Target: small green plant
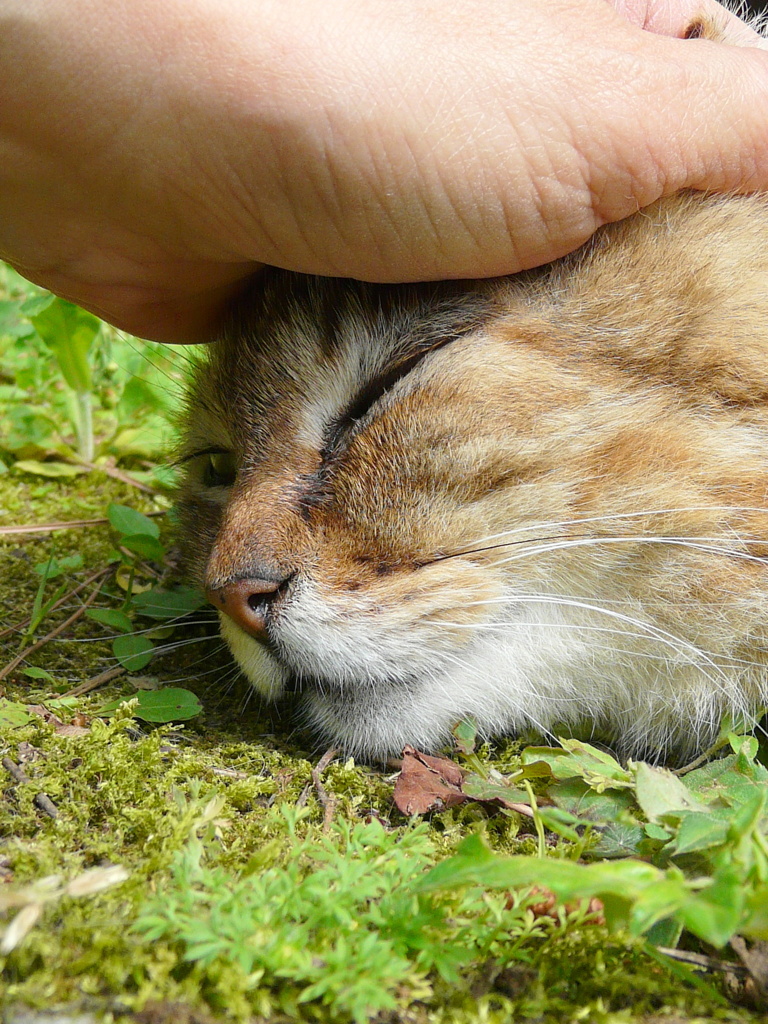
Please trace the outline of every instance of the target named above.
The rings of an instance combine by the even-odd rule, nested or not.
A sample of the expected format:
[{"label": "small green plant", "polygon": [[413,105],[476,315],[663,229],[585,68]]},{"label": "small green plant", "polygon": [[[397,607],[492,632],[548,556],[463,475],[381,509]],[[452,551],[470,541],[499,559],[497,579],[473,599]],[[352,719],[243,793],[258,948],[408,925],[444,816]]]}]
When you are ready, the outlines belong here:
[{"label": "small green plant", "polygon": [[561,901],[601,898],[608,924],[667,946],[675,945],[684,931],[719,948],[735,936],[768,940],[768,771],[757,759],[757,738],[729,733],[731,754],[682,775],[641,762],[624,767],[608,754],[578,740],[562,740],[562,748],[528,748],[523,755],[524,763],[546,765],[551,775],[544,792],[554,807],[538,809],[548,828],[576,842],[584,850],[580,828],[589,834],[588,855],[595,863],[585,864],[563,859],[529,857],[501,858],[494,855],[476,835],[466,839],[455,856],[439,865],[423,881],[417,891],[427,893],[469,884],[495,889],[537,884],[549,888]]},{"label": "small green plant", "polygon": [[122,563],[117,573],[118,583],[124,588],[125,596],[120,608],[96,608],[87,610],[88,617],[119,632],[112,642],[113,653],[119,664],[129,671],[139,671],[147,665],[155,653],[155,639],[169,636],[167,625],[141,632],[136,630],[135,617],[139,616],[166,623],[180,618],[206,604],[203,596],[191,588],[180,586],[169,589],[145,585],[137,586],[137,578],[142,560],[149,559],[162,563],[166,556],[166,550],[160,539],[160,531],[156,521],[128,506],[111,503],[107,511],[108,518],[117,538],[116,558]]},{"label": "small green plant", "polygon": [[524,901],[490,896],[477,889],[447,895],[417,891],[413,881],[433,863],[436,852],[425,823],[392,834],[377,821],[337,824],[331,833],[300,840],[295,827],[305,813],[284,806],[281,811],[290,842],[287,848],[278,841],[259,851],[239,876],[206,864],[206,844],[193,837],[174,861],[169,886],[147,902],[135,926],[147,942],[167,941],[198,968],[198,981],[212,1005],[239,1016],[273,1007],[290,1016],[304,1004],[318,1003],[327,1007],[333,1020],[362,1022],[432,994],[435,978],[453,986],[461,981],[463,968],[493,956],[505,961],[522,941],[551,932],[553,921],[536,921]]},{"label": "small green plant", "polygon": [[118,332],[85,311],[23,280],[16,272],[0,263],[0,474],[8,469],[29,476],[64,479],[88,472],[89,465],[108,465],[117,459],[138,479],[161,487],[169,484],[167,467],[153,466],[168,448],[181,397],[181,385],[189,353],[173,347],[142,342]]},{"label": "small green plant", "polygon": [[101,323],[97,317],[62,299],[47,294],[30,298],[21,307],[21,312],[27,316],[39,336],[50,349],[63,376],[72,393],[72,420],[76,433],[78,454],[86,462],[93,461],[95,450],[92,411],[92,371],[88,356],[89,351],[101,328]]},{"label": "small green plant", "polygon": [[148,722],[160,724],[183,721],[193,718],[201,713],[202,706],[196,695],[187,689],[176,687],[165,687],[154,691],[140,691],[132,698],[117,698],[98,709],[96,713],[102,717],[108,717],[129,704],[131,712],[138,719]]},{"label": "small green plant", "polygon": [[82,564],[82,556],[75,554],[57,560],[52,552],[47,562],[41,563],[35,566],[35,571],[40,577],[40,582],[33,603],[28,624],[21,637],[20,648],[24,647],[31,641],[40,625],[53,607],[68,590],[68,582],[61,582],[52,595],[46,599],[45,595],[46,587],[49,582],[62,576],[65,572],[79,568]]}]

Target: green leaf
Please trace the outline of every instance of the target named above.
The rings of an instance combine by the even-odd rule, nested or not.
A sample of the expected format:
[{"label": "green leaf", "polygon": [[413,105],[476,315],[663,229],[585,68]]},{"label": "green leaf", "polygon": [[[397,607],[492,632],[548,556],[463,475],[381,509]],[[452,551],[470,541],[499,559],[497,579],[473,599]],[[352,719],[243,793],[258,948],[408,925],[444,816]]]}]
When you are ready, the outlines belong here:
[{"label": "green leaf", "polygon": [[169,687],[151,691],[143,690],[134,696],[116,699],[104,705],[96,714],[107,716],[129,701],[135,701],[134,716],[142,720],[157,723],[163,723],[188,720],[200,714],[202,707],[196,695],[183,688]]},{"label": "green leaf", "polygon": [[597,857],[610,858],[637,856],[639,852],[638,848],[645,836],[645,831],[641,825],[617,822],[612,822],[601,829],[599,833],[600,838],[596,844],[589,849],[588,854],[590,859]]},{"label": "green leaf", "polygon": [[4,698],[0,698],[0,729],[13,729],[26,725],[30,721],[30,717],[24,705],[20,703],[11,701]]},{"label": "green leaf", "polygon": [[613,822],[636,806],[632,793],[624,789],[606,789],[602,791],[595,790],[581,778],[571,777],[556,782],[548,787],[547,794],[558,807],[575,815],[583,821],[601,825]]},{"label": "green leaf", "polygon": [[569,812],[556,807],[545,807],[538,808],[539,816],[546,829],[572,841],[577,842],[580,838],[577,828],[584,825],[583,821]]},{"label": "green leaf", "polygon": [[633,784],[631,774],[625,769],[609,754],[579,740],[557,737],[563,748],[530,747],[523,751],[523,762],[527,764],[537,761],[544,761],[549,765],[555,778],[560,779],[575,777],[581,777],[593,788],[600,792],[607,788],[630,788]]},{"label": "green leaf", "polygon": [[44,562],[35,565],[34,570],[37,574],[43,576],[47,579],[54,579],[68,571],[80,568],[84,562],[81,554],[77,553],[72,555],[63,557],[59,559],[54,557]]},{"label": "green leaf", "polygon": [[502,804],[513,803],[529,803],[529,796],[526,791],[510,785],[503,780],[485,779],[475,773],[470,773],[465,777],[462,787],[463,792],[473,799],[487,801],[499,800]]},{"label": "green leaf", "polygon": [[159,526],[150,518],[130,507],[114,503],[110,503],[107,510],[107,516],[110,523],[117,533],[127,537],[131,536],[142,535],[158,539],[160,534]]},{"label": "green leaf", "polygon": [[727,869],[715,877],[712,885],[700,893],[691,896],[680,908],[679,917],[684,926],[700,938],[719,948],[725,945],[738,929],[740,924],[745,900],[745,881],[735,870]]},{"label": "green leaf", "polygon": [[682,927],[678,921],[673,918],[659,920],[650,928],[646,934],[647,940],[655,946],[665,947],[675,949],[680,938]]},{"label": "green leaf", "polygon": [[477,726],[473,719],[469,718],[461,721],[456,724],[452,731],[455,740],[456,746],[461,753],[468,756],[475,752],[477,733]]},{"label": "green leaf", "polygon": [[190,691],[183,688],[167,687],[158,690],[150,691],[140,691],[136,715],[144,720],[158,723],[188,720],[201,713],[202,707],[196,695]]},{"label": "green leaf", "polygon": [[134,553],[146,558],[161,560],[164,558],[166,553],[164,545],[155,537],[144,534],[136,534],[121,537],[121,541],[122,545]]},{"label": "green leaf", "polygon": [[167,449],[171,430],[167,421],[159,416],[144,417],[141,427],[123,429],[110,443],[110,450],[115,454],[123,457],[131,455],[151,459],[159,458]]},{"label": "green leaf", "polygon": [[443,861],[425,875],[417,886],[417,891],[426,892],[442,889],[452,889],[460,885],[474,884],[490,888],[500,888],[535,884],[549,888],[561,899],[588,898],[608,892],[627,899],[635,898],[651,886],[657,885],[664,876],[660,870],[643,862],[630,860],[584,865],[569,861],[522,856],[508,858],[494,855],[476,834],[461,842],[456,855]]},{"label": "green leaf", "polygon": [[756,939],[768,940],[768,884],[764,883],[747,894],[745,902],[745,918],[742,923],[739,930],[741,934]]},{"label": "green leaf", "polygon": [[91,370],[87,357],[88,351],[102,325],[97,317],[62,299],[55,298],[41,311],[29,317],[41,338],[53,351],[66,382],[76,392],[90,392],[92,383]]},{"label": "green leaf", "polygon": [[131,632],[134,628],[134,623],[125,613],[115,609],[89,608],[85,613],[87,617],[101,624],[106,625],[119,631],[125,633]]},{"label": "green leaf", "polygon": [[694,812],[682,813],[676,836],[670,850],[675,854],[681,854],[704,850],[721,845],[726,841],[728,830],[728,819],[723,820],[712,811],[704,812]]},{"label": "green leaf", "polygon": [[657,822],[671,815],[677,815],[684,811],[707,811],[707,806],[689,789],[685,783],[670,771],[641,762],[635,765],[636,797],[639,804],[649,821]]},{"label": "green leaf", "polygon": [[729,743],[734,753],[742,755],[748,760],[753,761],[758,753],[759,745],[759,741],[755,736],[751,735],[746,736],[733,733],[729,733],[728,736]]},{"label": "green leaf", "polygon": [[128,671],[137,671],[145,667],[151,659],[154,651],[154,644],[143,636],[129,635],[122,635],[115,638],[112,644],[113,653],[120,664]]},{"label": "green leaf", "polygon": [[26,317],[31,318],[42,313],[46,309],[55,301],[55,296],[48,292],[42,294],[31,296],[21,303],[19,311]]},{"label": "green leaf", "polygon": [[27,459],[29,460],[20,460],[12,464],[11,468],[13,471],[51,478],[58,478],[73,477],[90,472],[87,467],[56,461],[42,461]]},{"label": "green leaf", "polygon": [[54,676],[46,670],[35,666],[28,666],[23,670],[23,674],[29,678],[38,679],[43,679],[49,681],[55,681]]}]

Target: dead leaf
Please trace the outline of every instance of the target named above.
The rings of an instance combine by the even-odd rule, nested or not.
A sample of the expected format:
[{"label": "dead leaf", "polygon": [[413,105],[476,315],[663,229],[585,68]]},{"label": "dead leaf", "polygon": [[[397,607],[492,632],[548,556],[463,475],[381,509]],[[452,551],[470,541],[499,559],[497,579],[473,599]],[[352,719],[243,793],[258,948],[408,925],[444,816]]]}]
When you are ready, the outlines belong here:
[{"label": "dead leaf", "polygon": [[74,724],[63,724],[56,727],[55,731],[57,735],[68,737],[75,737],[84,735],[89,733],[91,729]]},{"label": "dead leaf", "polygon": [[25,710],[41,717],[49,724],[53,725],[55,733],[62,736],[75,737],[87,734],[90,730],[79,723],[87,720],[86,715],[75,715],[72,723],[66,724],[59,719],[55,714],[42,705],[28,705]]},{"label": "dead leaf", "polygon": [[422,753],[407,745],[403,751],[402,769],[396,781],[394,791],[394,801],[399,810],[406,815],[422,814],[435,810],[440,810],[463,803],[467,796],[461,791],[463,771],[452,761]]},{"label": "dead leaf", "polygon": [[161,683],[159,678],[155,676],[144,675],[142,676],[129,676],[128,680],[133,687],[138,690],[156,690],[160,688]]},{"label": "dead leaf", "polygon": [[23,907],[12,920],[6,929],[0,944],[0,953],[6,955],[14,950],[34,926],[41,914],[43,907],[41,903],[32,903]]}]

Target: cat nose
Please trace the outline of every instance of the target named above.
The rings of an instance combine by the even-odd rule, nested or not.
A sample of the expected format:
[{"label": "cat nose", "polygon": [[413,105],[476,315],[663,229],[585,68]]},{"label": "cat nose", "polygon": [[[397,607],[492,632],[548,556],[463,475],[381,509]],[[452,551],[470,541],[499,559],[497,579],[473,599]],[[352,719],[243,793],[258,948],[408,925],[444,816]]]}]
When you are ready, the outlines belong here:
[{"label": "cat nose", "polygon": [[207,600],[234,621],[243,630],[258,640],[265,641],[269,639],[266,622],[267,614],[272,599],[281,587],[284,581],[277,581],[258,578],[248,578],[236,581],[219,588],[207,588],[205,592]]}]

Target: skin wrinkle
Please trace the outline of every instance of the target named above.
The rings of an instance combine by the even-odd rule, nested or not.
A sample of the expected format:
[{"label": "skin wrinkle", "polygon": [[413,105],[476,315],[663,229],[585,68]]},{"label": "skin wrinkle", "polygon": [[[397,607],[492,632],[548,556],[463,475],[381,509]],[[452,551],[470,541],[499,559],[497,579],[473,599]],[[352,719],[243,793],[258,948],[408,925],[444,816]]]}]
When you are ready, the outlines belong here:
[{"label": "skin wrinkle", "polygon": [[[608,221],[655,197],[661,184],[670,189],[686,184],[728,188],[767,183],[760,80],[766,78],[765,57],[744,53],[738,64],[713,43],[645,36],[599,0],[517,0],[503,8],[499,24],[490,25],[478,0],[433,5],[419,0],[331,0],[318,16],[318,0],[299,0],[287,6],[262,0],[170,0],[160,8],[146,0],[116,4],[106,20],[96,0],[0,0],[0,152],[0,249],[19,267],[131,329],[198,341],[248,275],[263,262],[381,280],[422,278],[437,266],[441,276],[474,276],[514,270],[558,255],[582,241],[594,225],[593,209]],[[623,148],[650,153],[650,163],[606,147],[598,132],[581,132],[566,177],[590,169],[580,191],[530,184],[535,169],[514,157],[514,133],[501,137],[505,122],[524,106],[527,78],[534,77],[541,97],[544,61],[533,62],[536,50],[560,57],[553,73],[563,73],[571,53],[570,89],[552,86],[553,104],[596,101],[592,83],[614,53],[655,67],[648,80],[658,94],[666,90],[675,108],[658,113],[634,102]],[[624,3],[633,21],[679,38],[700,4]],[[351,116],[370,109],[373,134],[392,131],[387,176],[373,178],[367,162],[368,130]],[[315,112],[330,97],[356,143],[340,151],[331,135],[317,146]],[[280,184],[311,180],[310,167],[331,155],[335,208],[322,191],[303,195]],[[440,176],[427,163],[414,177],[408,135],[434,144]],[[687,67],[692,85],[674,94],[674,62]],[[27,148],[27,159],[2,142],[10,128]],[[196,203],[180,184],[202,169]],[[607,106],[598,112],[601,125],[621,124]],[[71,160],[85,152],[101,153],[110,162]],[[467,137],[465,147],[442,144],[456,133]],[[278,133],[288,141],[277,153],[269,141]],[[553,123],[540,123],[541,138],[549,139]],[[137,98],[149,107],[133,121]],[[718,83],[706,110],[700,98]],[[432,246],[435,226],[440,233],[437,261]],[[675,143],[682,118],[686,137]],[[570,113],[571,130],[584,125]]]}]

